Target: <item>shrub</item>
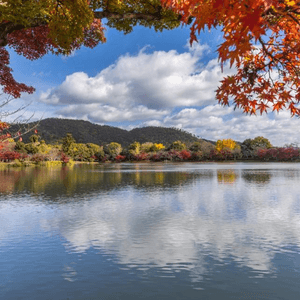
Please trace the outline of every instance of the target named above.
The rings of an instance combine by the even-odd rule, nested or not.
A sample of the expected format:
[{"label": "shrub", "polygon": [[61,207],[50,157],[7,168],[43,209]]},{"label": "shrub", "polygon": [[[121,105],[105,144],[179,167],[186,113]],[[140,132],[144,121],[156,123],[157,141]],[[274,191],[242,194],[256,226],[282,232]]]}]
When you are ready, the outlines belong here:
[{"label": "shrub", "polygon": [[187,150],[183,150],[180,152],[180,156],[182,160],[190,160],[191,158],[191,153]]},{"label": "shrub", "polygon": [[142,152],[141,153],[134,156],[133,159],[137,161],[143,161],[148,160],[150,156],[149,155],[148,153]]},{"label": "shrub", "polygon": [[163,153],[161,157],[162,160],[168,160],[179,161],[183,161],[191,159],[191,152],[187,150],[178,151],[176,150],[170,150],[170,151]]},{"label": "shrub", "polygon": [[263,160],[270,160],[285,161],[299,159],[299,149],[293,148],[273,148],[269,149],[258,149],[257,151],[257,157]]},{"label": "shrub", "polygon": [[229,160],[233,159],[233,154],[231,150],[227,149],[223,149],[219,151],[215,149],[210,151],[210,159],[215,160]]},{"label": "shrub", "polygon": [[10,162],[15,160],[18,159],[22,159],[27,156],[26,154],[22,154],[15,151],[3,151],[5,152],[0,152],[0,161],[6,162]]},{"label": "shrub", "polygon": [[69,162],[70,158],[63,152],[61,152],[61,158],[60,158],[62,162],[66,164],[67,163]]},{"label": "shrub", "polygon": [[47,156],[43,154],[38,153],[33,155],[32,156],[30,159],[30,161],[37,163],[41,162],[46,161],[48,160]]},{"label": "shrub", "polygon": [[120,155],[120,154],[116,156],[115,159],[116,162],[120,162],[125,160],[126,158],[126,156]]},{"label": "shrub", "polygon": [[13,167],[22,167],[23,165],[23,164],[19,159],[15,159],[13,162]]},{"label": "shrub", "polygon": [[203,153],[200,151],[196,151],[198,152],[192,152],[191,156],[191,160],[197,161],[201,161],[203,158]]}]

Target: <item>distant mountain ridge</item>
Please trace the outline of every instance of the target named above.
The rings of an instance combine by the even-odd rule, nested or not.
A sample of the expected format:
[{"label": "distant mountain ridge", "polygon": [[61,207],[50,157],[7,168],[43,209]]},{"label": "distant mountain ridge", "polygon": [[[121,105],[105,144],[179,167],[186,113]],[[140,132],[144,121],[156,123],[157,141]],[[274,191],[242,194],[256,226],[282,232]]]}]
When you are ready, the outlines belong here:
[{"label": "distant mountain ridge", "polygon": [[[88,121],[69,119],[49,118],[40,121],[37,128],[39,136],[47,143],[54,143],[61,140],[67,133],[71,133],[76,141],[79,143],[94,143],[99,145],[103,145],[112,142],[120,143],[124,148],[135,141],[142,143],[146,142],[161,143],[168,145],[175,141],[179,140],[188,144],[192,143],[200,140],[196,136],[183,130],[174,128],[157,127],[149,126],[151,127],[136,128],[129,131],[116,127],[94,124]],[[30,132],[29,134],[23,136],[23,141],[28,144],[29,141],[29,137],[34,133]],[[36,121],[28,124],[30,127],[37,123]],[[14,126],[12,126],[10,131],[14,132]]]}]

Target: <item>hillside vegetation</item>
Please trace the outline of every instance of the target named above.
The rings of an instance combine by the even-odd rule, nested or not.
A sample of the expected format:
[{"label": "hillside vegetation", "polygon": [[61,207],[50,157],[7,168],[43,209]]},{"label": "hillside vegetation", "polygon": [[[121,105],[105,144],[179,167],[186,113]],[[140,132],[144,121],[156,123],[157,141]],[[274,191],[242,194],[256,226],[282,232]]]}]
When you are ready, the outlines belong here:
[{"label": "hillside vegetation", "polygon": [[[136,128],[130,131],[115,127],[104,125],[98,125],[82,120],[63,119],[53,118],[49,118],[40,121],[37,128],[38,132],[41,137],[47,144],[49,143],[53,144],[56,142],[60,142],[65,137],[67,133],[71,133],[75,140],[79,143],[92,143],[100,145],[104,145],[115,141],[125,147],[136,141],[142,143],[146,142],[161,143],[165,145],[169,145],[175,141],[179,140],[187,144],[190,144],[199,140],[196,136],[182,130],[173,128],[155,127]],[[32,133],[23,136],[23,140],[25,143],[29,143],[29,138]],[[17,126],[13,126],[10,128],[12,132],[17,131]],[[27,125],[32,126],[37,123],[32,122]]]}]

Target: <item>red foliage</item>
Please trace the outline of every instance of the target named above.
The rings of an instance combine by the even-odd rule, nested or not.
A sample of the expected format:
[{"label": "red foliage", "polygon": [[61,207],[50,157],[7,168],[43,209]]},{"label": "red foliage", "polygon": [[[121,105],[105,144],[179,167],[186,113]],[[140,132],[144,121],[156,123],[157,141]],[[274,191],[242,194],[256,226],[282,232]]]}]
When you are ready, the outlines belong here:
[{"label": "red foliage", "polygon": [[16,159],[20,159],[21,160],[27,157],[27,154],[17,153],[19,152],[13,151],[2,151],[4,152],[0,152],[0,161],[8,162],[12,161]]},{"label": "red foliage", "polygon": [[115,161],[117,162],[124,161],[126,158],[127,157],[122,155],[118,155],[115,157]]},{"label": "red foliage", "polygon": [[26,86],[25,84],[16,82],[11,73],[12,69],[8,67],[9,63],[9,54],[7,50],[3,47],[0,47],[0,85],[3,86],[3,92],[11,95],[14,97],[20,97],[22,92],[26,92],[30,94],[34,92],[34,88]]},{"label": "red foliage", "polygon": [[210,153],[209,158],[213,160],[230,160],[234,158],[232,151],[228,149],[222,149],[219,151],[215,149],[212,149]]},{"label": "red foliage", "polygon": [[299,159],[300,156],[299,149],[290,147],[291,148],[278,148],[264,149],[260,149],[257,151],[257,155],[260,159],[264,160],[268,160],[285,161]]},{"label": "red foliage", "polygon": [[47,155],[39,154],[41,153],[37,153],[33,155],[32,156],[30,160],[30,161],[35,162],[40,162],[49,160]]},{"label": "red foliage", "polygon": [[[54,43],[50,37],[50,30],[48,25],[44,25],[25,29],[17,30],[7,35],[7,45],[15,50],[18,54],[22,55],[28,59],[33,60],[40,58],[49,52],[57,54],[62,54],[71,53],[72,50],[78,49],[83,45],[90,48],[95,47],[100,41],[104,42],[105,38],[103,32],[104,28],[102,26],[101,20],[95,19],[92,23],[89,28],[85,28],[83,31],[84,36],[83,40],[74,40],[68,48],[66,49]],[[4,47],[0,47],[0,83],[3,87],[3,92],[11,95],[16,98],[20,97],[22,92],[32,93],[36,90],[32,87],[24,84],[16,82],[12,75],[12,70],[9,66],[9,53]]]},{"label": "red foliage", "polygon": [[64,163],[68,163],[70,159],[63,151],[61,154],[61,161]]},{"label": "red foliage", "polygon": [[184,150],[182,150],[179,155],[180,155],[181,159],[183,160],[187,160],[191,159],[191,155],[190,151]]},{"label": "red foliage", "polygon": [[141,154],[135,155],[134,160],[138,161],[142,161],[147,160],[149,159],[149,155],[147,153],[143,152],[139,153]]}]

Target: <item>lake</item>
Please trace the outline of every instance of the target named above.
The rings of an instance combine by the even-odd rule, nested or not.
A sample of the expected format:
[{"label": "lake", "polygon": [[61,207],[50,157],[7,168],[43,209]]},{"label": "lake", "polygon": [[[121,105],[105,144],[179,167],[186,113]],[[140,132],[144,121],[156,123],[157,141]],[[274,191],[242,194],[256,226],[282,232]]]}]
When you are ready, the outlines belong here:
[{"label": "lake", "polygon": [[6,300],[15,299],[66,299],[209,299],[267,299],[298,300],[300,293],[300,163],[125,163],[121,164],[87,165],[82,164],[71,167],[36,168],[32,167],[22,169],[12,168],[0,171],[0,298]]}]

